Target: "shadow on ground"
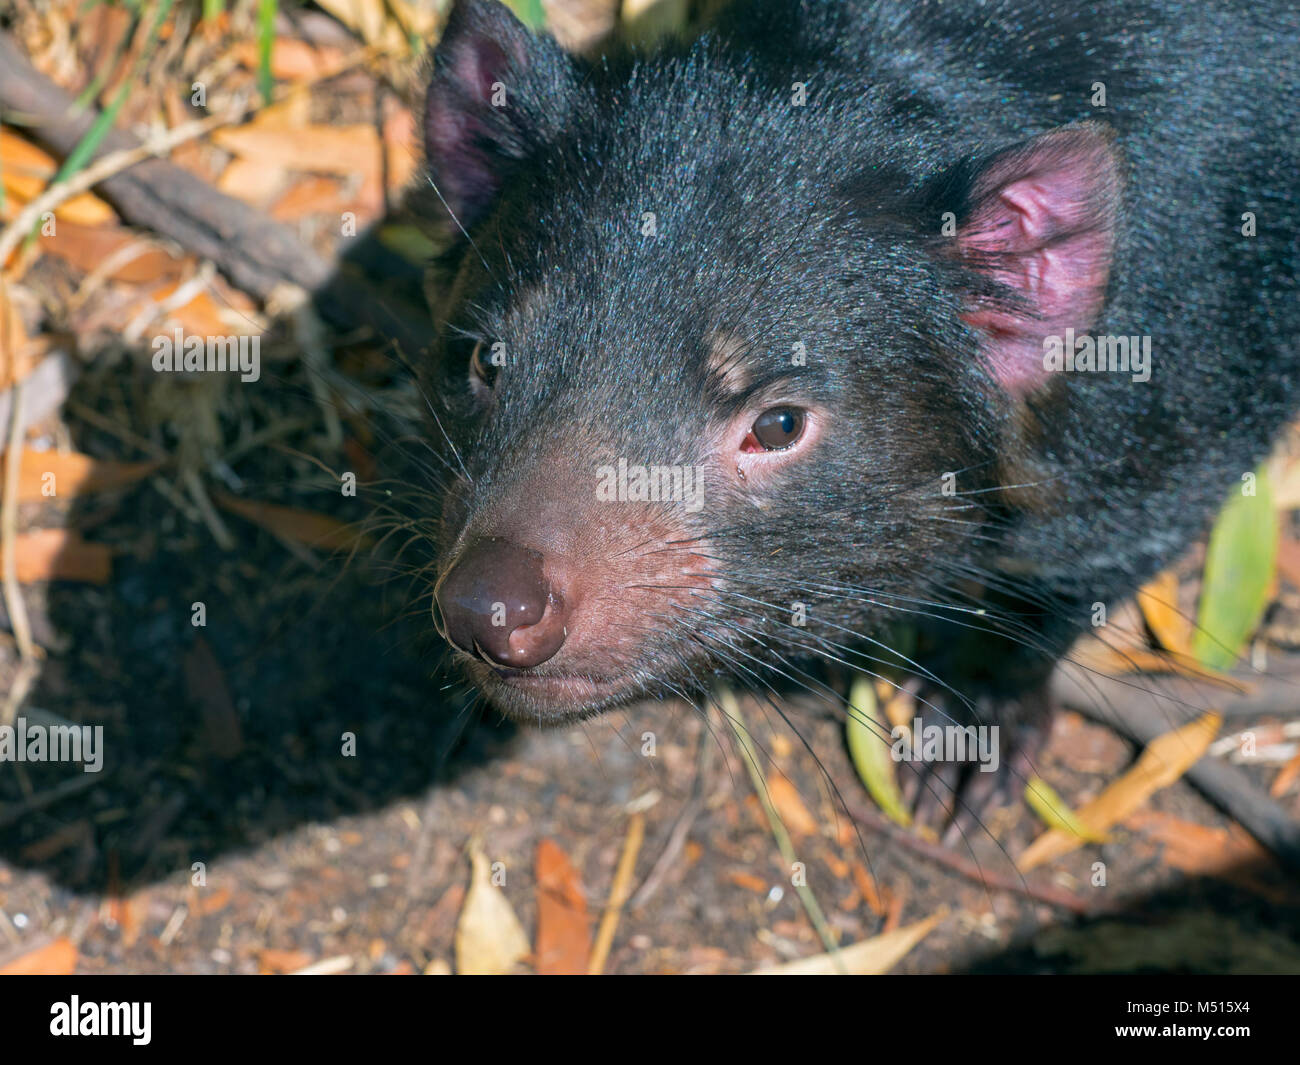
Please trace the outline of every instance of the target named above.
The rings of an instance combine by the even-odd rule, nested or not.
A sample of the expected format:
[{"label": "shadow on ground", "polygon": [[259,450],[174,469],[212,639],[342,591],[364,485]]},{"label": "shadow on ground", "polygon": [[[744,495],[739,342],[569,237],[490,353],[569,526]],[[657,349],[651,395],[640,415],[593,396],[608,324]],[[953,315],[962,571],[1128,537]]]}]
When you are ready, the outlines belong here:
[{"label": "shadow on ground", "polygon": [[[372,337],[340,338],[332,355],[356,388],[338,407],[342,435],[331,442],[305,361],[297,357],[288,326],[277,325],[263,340],[263,374],[255,384],[216,378],[160,380],[145,349],[97,358],[74,386],[67,409],[95,411],[94,421],[68,414],[75,449],[99,459],[136,462],[162,457],[158,471],[126,490],[73,501],[63,523],[115,551],[107,585],[57,583],[29,588],[28,608],[37,642],[51,651],[21,715],[39,723],[42,711],[77,725],[103,726],[104,769],[88,774],[75,765],[16,764],[0,774],[0,857],[19,867],[37,868],[76,892],[120,891],[270,838],[299,824],[375,809],[479,762],[510,737],[509,728],[480,725],[464,689],[446,686],[438,643],[417,600],[428,584],[393,575],[393,551],[359,551],[356,557],[296,548],[242,517],[214,507],[232,542],[223,549],[189,491],[184,470],[198,467],[206,492],[335,515],[344,522],[367,522],[384,504],[406,505],[399,487],[425,476],[404,437],[411,427],[385,410],[356,408],[355,396],[377,408],[410,390],[401,362]],[[418,323],[419,271],[369,238],[361,240],[319,309],[325,318],[357,265],[382,272],[396,312]],[[336,473],[361,467],[356,497],[342,495]],[[30,512],[36,521],[52,524],[48,508]],[[196,604],[203,604],[206,624],[195,626]]]}]

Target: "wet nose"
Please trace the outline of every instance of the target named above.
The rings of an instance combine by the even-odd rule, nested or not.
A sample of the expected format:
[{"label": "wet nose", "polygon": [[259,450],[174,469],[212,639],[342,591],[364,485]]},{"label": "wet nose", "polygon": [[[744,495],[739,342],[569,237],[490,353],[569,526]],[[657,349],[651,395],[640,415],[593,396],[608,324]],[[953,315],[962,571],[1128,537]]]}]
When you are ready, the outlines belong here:
[{"label": "wet nose", "polygon": [[441,614],[440,633],[456,647],[506,667],[524,669],[542,664],[556,654],[564,642],[566,618],[563,597],[549,585],[543,573],[543,555],[502,538],[486,537],[474,541],[439,582],[435,590],[435,616]]}]

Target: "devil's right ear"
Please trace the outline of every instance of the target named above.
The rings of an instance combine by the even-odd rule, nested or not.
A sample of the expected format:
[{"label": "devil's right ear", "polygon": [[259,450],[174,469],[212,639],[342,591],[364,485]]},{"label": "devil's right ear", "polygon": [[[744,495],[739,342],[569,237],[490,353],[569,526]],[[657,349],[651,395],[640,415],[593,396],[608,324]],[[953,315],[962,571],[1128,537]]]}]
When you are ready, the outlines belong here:
[{"label": "devil's right ear", "polygon": [[559,132],[568,116],[567,102],[576,96],[579,80],[575,64],[550,37],[535,36],[496,0],[456,0],[432,59],[424,115],[424,129],[428,178],[435,196],[454,227],[470,228],[488,212],[511,170]]}]

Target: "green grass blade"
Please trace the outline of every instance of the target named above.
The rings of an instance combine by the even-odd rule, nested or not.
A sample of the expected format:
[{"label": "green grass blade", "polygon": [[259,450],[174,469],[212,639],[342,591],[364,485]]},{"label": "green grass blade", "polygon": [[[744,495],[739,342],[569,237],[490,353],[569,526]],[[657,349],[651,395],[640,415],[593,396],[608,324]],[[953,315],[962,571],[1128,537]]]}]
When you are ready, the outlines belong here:
[{"label": "green grass blade", "polygon": [[275,21],[278,10],[278,0],[259,0],[258,15],[258,37],[259,59],[258,78],[259,88],[266,103],[272,103],[274,91],[274,81],[271,71],[271,59],[275,36]]}]

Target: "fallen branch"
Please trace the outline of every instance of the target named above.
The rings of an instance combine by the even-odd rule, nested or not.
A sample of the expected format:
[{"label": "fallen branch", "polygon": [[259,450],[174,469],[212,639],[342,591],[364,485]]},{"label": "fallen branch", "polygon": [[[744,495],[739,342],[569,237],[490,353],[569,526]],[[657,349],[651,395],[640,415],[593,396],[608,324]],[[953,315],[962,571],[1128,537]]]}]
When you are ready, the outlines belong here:
[{"label": "fallen branch", "polygon": [[[357,274],[339,274],[337,264],[318,255],[289,228],[162,158],[145,158],[94,183],[98,193],[114,206],[124,221],[169,238],[198,257],[212,261],[235,287],[263,302],[287,282],[314,293],[323,318],[343,329],[365,328],[393,342],[410,355],[424,350],[432,339],[428,316]],[[74,149],[99,115],[94,109],[78,110],[71,96],[35,69],[13,39],[0,33],[0,113],[19,113],[35,138],[63,157]],[[143,148],[137,138],[115,128],[106,134],[97,157]]]},{"label": "fallen branch", "polygon": [[177,146],[233,120],[224,116],[211,116],[179,126],[156,136],[139,146],[118,150],[100,158],[83,170],[49,187],[23,209],[0,235],[0,264],[4,263],[26,234],[31,232],[44,214],[114,175],[147,159],[168,152]]}]

